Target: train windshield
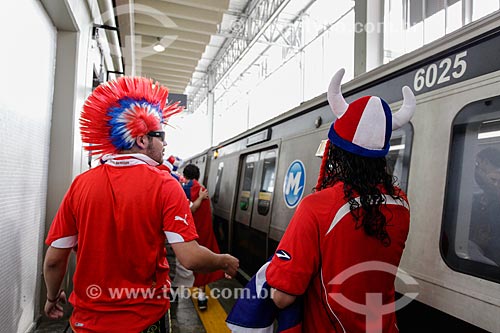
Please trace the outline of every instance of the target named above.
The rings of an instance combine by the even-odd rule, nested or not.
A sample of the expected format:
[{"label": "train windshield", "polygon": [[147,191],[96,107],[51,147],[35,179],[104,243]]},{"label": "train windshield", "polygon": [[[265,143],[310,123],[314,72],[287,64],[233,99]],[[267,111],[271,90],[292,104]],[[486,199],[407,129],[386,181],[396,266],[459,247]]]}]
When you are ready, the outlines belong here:
[{"label": "train windshield", "polygon": [[441,241],[441,251],[446,262],[453,269],[494,281],[500,282],[500,97],[478,102],[467,105],[458,115],[453,123],[452,142],[448,170],[448,179],[445,200],[445,208]]}]

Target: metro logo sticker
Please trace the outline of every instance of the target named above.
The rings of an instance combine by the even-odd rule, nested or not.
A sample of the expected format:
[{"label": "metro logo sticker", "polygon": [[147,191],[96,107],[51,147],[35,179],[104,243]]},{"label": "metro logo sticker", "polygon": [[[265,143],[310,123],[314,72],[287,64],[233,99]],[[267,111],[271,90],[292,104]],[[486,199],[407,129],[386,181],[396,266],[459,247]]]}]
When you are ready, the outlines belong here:
[{"label": "metro logo sticker", "polygon": [[285,203],[289,208],[293,208],[297,206],[303,196],[306,179],[306,174],[304,164],[299,160],[294,160],[290,165],[287,170],[285,179],[283,187],[283,195]]}]

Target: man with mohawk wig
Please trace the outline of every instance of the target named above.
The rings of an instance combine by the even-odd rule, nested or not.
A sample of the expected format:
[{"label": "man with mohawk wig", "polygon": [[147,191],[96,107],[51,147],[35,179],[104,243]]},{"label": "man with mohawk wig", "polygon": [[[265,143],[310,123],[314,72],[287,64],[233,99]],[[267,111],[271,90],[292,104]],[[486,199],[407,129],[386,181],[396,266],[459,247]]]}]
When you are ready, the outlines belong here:
[{"label": "man with mohawk wig", "polygon": [[271,296],[278,308],[285,308],[300,295],[304,295],[304,307],[302,331],[320,333],[334,332],[353,333],[376,332],[397,333],[394,280],[409,230],[410,211],[405,193],[395,185],[394,177],[388,173],[385,156],[388,152],[391,132],[407,123],[413,115],[416,103],[415,98],[409,87],[403,87],[404,104],[399,111],[393,114],[388,104],[378,96],[364,96],[347,105],[342,95],[340,83],[345,72],[342,68],[332,78],[327,95],[330,106],[337,119],[330,128],[315,193],[304,198],[298,207],[266,271],[267,283],[272,287]]},{"label": "man with mohawk wig", "polygon": [[101,165],[76,177],[65,196],[50,228],[46,241],[48,248],[44,264],[44,276],[47,288],[46,315],[54,320],[63,316],[61,304],[66,301],[66,294],[59,288],[66,272],[68,257],[73,248],[76,252],[76,269],[73,277],[74,289],[69,299],[74,308],[70,321],[73,332],[168,332],[165,317],[170,306],[168,294],[170,288],[169,267],[166,258],[165,240],[170,243],[179,261],[190,270],[206,272],[222,269],[228,276],[235,276],[239,260],[227,254],[216,254],[197,244],[197,235],[188,202],[180,185],[171,175],[156,168],[163,160],[165,133],[162,128],[171,116],[183,110],[177,104],[167,105],[168,89],[146,78],[134,77],[123,77],[98,86],[84,104],[80,120],[82,140],[91,154],[101,154]]}]

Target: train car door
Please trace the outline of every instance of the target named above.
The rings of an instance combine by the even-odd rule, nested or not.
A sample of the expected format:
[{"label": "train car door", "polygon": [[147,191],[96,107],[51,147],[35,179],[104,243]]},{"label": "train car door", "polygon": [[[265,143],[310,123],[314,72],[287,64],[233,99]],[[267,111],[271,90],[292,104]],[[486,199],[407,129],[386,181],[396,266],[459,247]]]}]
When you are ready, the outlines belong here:
[{"label": "train car door", "polygon": [[250,275],[254,274],[267,259],[267,241],[271,219],[271,207],[275,184],[277,153],[277,148],[273,148],[256,153],[249,154],[243,158],[242,166],[240,170],[240,182],[238,192],[238,199],[236,204],[235,221],[233,233],[234,244],[233,245],[233,252],[240,260],[240,265],[243,271]]}]

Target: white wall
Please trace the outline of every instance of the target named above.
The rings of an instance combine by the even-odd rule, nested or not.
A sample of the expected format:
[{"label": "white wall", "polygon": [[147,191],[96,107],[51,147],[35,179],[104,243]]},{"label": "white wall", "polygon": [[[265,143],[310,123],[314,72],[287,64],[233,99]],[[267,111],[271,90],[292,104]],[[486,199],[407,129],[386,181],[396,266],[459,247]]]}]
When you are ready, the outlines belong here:
[{"label": "white wall", "polygon": [[0,332],[24,332],[32,325],[37,307],[37,282],[40,278],[38,255],[45,218],[48,164],[56,42],[57,32],[38,0],[16,0],[2,3],[0,11],[0,32],[2,47],[0,54],[0,72],[2,76],[0,83],[0,150],[2,158],[0,165],[0,301]]},{"label": "white wall", "polygon": [[[91,8],[96,9],[97,0],[19,0],[4,2],[0,6],[0,38],[2,45],[0,56],[0,136],[2,160],[0,164],[0,282],[0,332],[28,332],[41,314],[41,305],[45,299],[42,274],[45,235],[64,195],[75,176],[84,171],[86,154],[82,152],[78,122],[81,108],[92,87],[92,77],[96,48],[91,48],[92,23]],[[63,287],[70,288],[69,275]]]}]

